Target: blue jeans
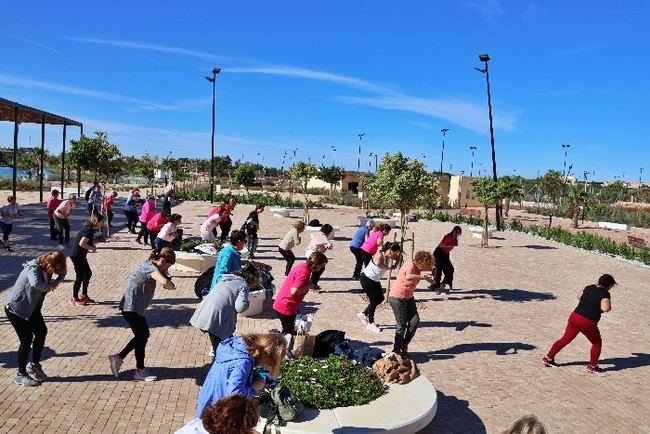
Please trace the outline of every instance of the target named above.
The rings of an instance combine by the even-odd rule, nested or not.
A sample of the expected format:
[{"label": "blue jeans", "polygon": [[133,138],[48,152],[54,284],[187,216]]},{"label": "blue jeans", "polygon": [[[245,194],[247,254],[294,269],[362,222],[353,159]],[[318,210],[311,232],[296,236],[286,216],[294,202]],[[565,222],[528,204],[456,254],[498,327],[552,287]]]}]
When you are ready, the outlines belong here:
[{"label": "blue jeans", "polygon": [[164,247],[169,247],[171,246],[171,242],[163,240],[163,239],[157,237],[154,242],[154,247],[159,250],[160,250]]}]

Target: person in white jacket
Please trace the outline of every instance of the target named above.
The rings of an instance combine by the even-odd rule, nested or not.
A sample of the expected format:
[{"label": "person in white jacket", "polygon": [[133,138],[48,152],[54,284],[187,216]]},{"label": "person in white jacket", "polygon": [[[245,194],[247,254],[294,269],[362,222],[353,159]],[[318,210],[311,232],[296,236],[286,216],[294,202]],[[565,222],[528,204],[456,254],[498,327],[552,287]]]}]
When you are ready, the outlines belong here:
[{"label": "person in white jacket", "polygon": [[278,250],[287,263],[285,271],[285,276],[288,276],[295,261],[295,256],[292,250],[293,248],[301,243],[300,233],[304,232],[306,226],[304,221],[298,221],[293,224],[293,226],[286,234],[278,246]]}]

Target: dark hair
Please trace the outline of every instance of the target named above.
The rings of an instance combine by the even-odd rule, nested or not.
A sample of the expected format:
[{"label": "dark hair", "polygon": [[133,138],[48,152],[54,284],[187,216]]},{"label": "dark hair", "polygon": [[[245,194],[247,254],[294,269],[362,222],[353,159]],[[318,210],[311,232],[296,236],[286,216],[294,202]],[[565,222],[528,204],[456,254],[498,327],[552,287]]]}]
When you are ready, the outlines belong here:
[{"label": "dark hair", "polygon": [[384,223],[377,226],[376,225],[376,230],[378,230],[384,232],[390,232],[391,230],[391,226],[387,224]]},{"label": "dark hair", "polygon": [[387,241],[389,242],[385,242],[381,249],[381,253],[388,251],[388,250],[396,252],[401,252],[401,247],[399,243],[393,242]]},{"label": "dark hair", "polygon": [[160,212],[161,215],[166,218],[170,218],[171,214],[172,213],[168,210],[166,209]]},{"label": "dark hair", "polygon": [[309,257],[307,261],[310,270],[314,272],[314,268],[318,265],[323,265],[328,263],[328,259],[327,258],[323,253],[319,252],[313,252]]},{"label": "dark hair", "polygon": [[51,192],[52,197],[53,196],[57,196],[59,195],[59,191],[57,189],[53,189]]},{"label": "dark hair", "polygon": [[205,430],[211,434],[254,434],[259,417],[255,404],[251,401],[242,395],[236,394],[221,399],[212,405],[206,407],[201,417],[201,421]]},{"label": "dark hair", "polygon": [[262,209],[264,209],[266,205],[262,203],[257,203],[255,207],[255,210]]},{"label": "dark hair", "polygon": [[601,286],[605,288],[609,288],[613,287],[616,283],[615,279],[609,274],[604,274],[599,278],[598,283],[598,285]]},{"label": "dark hair", "polygon": [[244,278],[244,279],[250,287],[252,283],[256,282],[260,275],[259,271],[254,265],[249,263],[249,264],[245,266],[240,270],[233,273],[238,276]]},{"label": "dark hair", "polygon": [[230,233],[230,243],[234,246],[238,244],[240,242],[246,240],[246,233],[240,230],[236,230]]},{"label": "dark hair", "polygon": [[333,227],[329,224],[323,224],[321,228],[321,232],[327,235],[331,234],[333,230]]},{"label": "dark hair", "polygon": [[156,260],[162,258],[168,263],[173,265],[176,259],[175,252],[169,247],[164,247],[161,249],[153,249],[149,257],[150,260]]},{"label": "dark hair", "polygon": [[181,220],[182,218],[183,217],[179,214],[171,214],[170,218],[170,222],[173,222],[177,220]]},{"label": "dark hair", "polygon": [[452,230],[452,232],[456,232],[456,231],[460,233],[458,234],[462,234],[462,228],[459,226],[454,226]]},{"label": "dark hair", "polygon": [[93,212],[92,216],[86,221],[85,225],[93,226],[99,222],[100,222],[104,220],[104,216],[102,214]]}]

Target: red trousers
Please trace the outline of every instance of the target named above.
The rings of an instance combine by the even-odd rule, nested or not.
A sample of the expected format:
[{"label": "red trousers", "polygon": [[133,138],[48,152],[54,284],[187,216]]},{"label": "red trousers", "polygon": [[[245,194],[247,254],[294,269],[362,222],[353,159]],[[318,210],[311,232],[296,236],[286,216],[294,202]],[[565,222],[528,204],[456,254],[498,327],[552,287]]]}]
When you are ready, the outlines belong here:
[{"label": "red trousers", "polygon": [[577,313],[573,312],[570,316],[563,336],[552,345],[547,357],[553,360],[556,354],[558,353],[576,337],[578,333],[584,334],[591,343],[590,364],[593,366],[597,366],[602,346],[602,339],[596,322]]}]

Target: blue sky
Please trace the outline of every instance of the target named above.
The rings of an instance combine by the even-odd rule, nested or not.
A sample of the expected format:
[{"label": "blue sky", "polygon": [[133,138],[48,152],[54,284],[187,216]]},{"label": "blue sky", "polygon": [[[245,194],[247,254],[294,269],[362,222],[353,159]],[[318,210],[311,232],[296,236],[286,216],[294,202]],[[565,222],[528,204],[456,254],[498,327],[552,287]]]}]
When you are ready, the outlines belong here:
[{"label": "blue sky", "polygon": [[[211,85],[204,78],[215,65],[223,69],[217,80],[217,153],[258,162],[280,167],[284,152],[297,149],[297,159],[337,164],[356,170],[358,133],[366,133],[362,140],[362,168],[368,168],[369,154],[400,151],[415,158],[424,158],[431,171],[440,168],[441,128],[447,128],[444,169],[470,172],[470,146],[477,146],[473,174],[491,167],[485,77],[473,68],[481,66],[477,54],[489,53],[498,173],[534,176],[551,168],[562,170],[564,154],[560,144],[570,144],[568,159],[576,174],[595,171],[596,179],[613,179],[615,175],[638,181],[640,166],[650,175],[650,104],[650,3],[643,1],[523,1],[475,0],[394,2],[379,1],[244,1],[142,2],[52,2],[38,1],[6,3],[0,37],[0,96],[82,121],[86,131],[105,130],[124,153],[138,155],[146,150],[161,155],[210,157]],[[39,126],[22,125],[20,146],[40,143]],[[60,153],[61,127],[48,127],[47,148]],[[0,122],[0,145],[7,146],[13,143],[13,123]],[[71,129],[69,135],[75,138],[79,131]]]}]

